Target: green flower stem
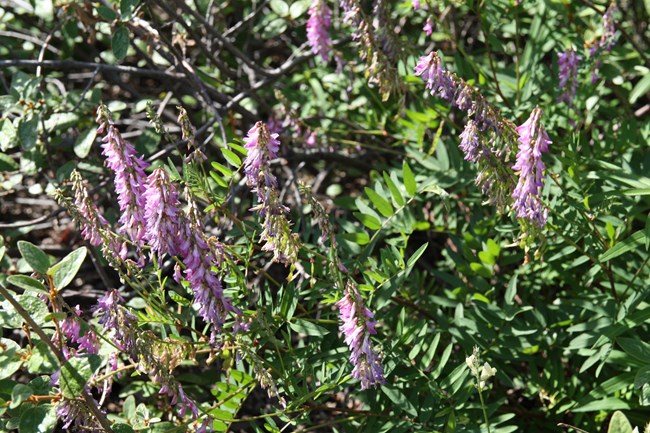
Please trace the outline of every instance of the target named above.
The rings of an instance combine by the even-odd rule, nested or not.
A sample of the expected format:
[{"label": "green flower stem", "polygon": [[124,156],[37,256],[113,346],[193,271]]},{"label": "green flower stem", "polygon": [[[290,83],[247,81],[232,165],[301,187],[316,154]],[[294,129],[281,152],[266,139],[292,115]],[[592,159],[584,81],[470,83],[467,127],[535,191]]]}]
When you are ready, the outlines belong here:
[{"label": "green flower stem", "polygon": [[[480,400],[483,413],[485,422],[486,424],[488,433],[491,433],[490,425],[489,420],[487,415],[485,403],[483,398],[481,389],[477,386],[477,388]],[[479,379],[478,377],[477,380]]]}]

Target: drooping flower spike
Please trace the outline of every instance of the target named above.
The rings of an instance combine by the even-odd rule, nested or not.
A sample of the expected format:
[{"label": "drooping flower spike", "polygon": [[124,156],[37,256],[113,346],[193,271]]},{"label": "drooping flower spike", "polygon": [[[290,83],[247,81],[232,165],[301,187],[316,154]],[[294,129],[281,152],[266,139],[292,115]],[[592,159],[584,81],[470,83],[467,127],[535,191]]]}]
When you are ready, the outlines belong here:
[{"label": "drooping flower spike", "polygon": [[527,121],[516,128],[519,138],[519,150],[513,170],[518,173],[518,183],[512,194],[514,201],[513,207],[518,218],[528,219],[540,228],[545,225],[547,218],[547,210],[543,207],[539,196],[543,187],[543,174],[545,166],[542,160],[542,153],[549,151],[548,145],[552,143],[540,121],[542,110],[537,106],[531,113]]},{"label": "drooping flower spike", "polygon": [[376,334],[375,326],[376,322],[372,320],[374,315],[369,309],[365,307],[363,301],[354,283],[348,282],[342,298],[336,304],[339,309],[339,315],[342,322],[340,329],[351,352],[350,361],[354,366],[352,376],[361,381],[361,389],[365,389],[386,383],[380,357],[371,345],[370,336]]}]

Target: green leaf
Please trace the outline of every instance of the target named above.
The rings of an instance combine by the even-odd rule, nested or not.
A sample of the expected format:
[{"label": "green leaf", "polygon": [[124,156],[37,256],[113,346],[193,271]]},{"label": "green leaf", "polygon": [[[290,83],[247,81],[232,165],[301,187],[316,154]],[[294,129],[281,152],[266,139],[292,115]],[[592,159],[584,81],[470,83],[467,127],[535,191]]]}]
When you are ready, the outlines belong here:
[{"label": "green leaf", "polygon": [[19,425],[18,427],[19,433],[52,433],[57,423],[57,418],[54,406],[50,405],[39,405],[26,410],[21,413]]},{"label": "green leaf", "polygon": [[17,244],[19,251],[21,255],[34,271],[43,274],[47,273],[50,263],[48,255],[37,246],[27,241],[18,241]]},{"label": "green leaf", "polygon": [[25,290],[32,290],[37,291],[43,293],[48,293],[48,291],[44,285],[39,281],[29,276],[25,275],[12,275],[7,278],[7,281],[12,284]]},{"label": "green leaf", "polygon": [[241,159],[234,152],[227,148],[221,148],[221,151],[224,157],[228,163],[235,167],[240,167],[241,165]]},{"label": "green leaf", "polygon": [[308,335],[309,336],[320,336],[328,334],[330,332],[325,328],[317,325],[312,322],[302,319],[295,319],[294,321],[289,323],[289,327],[296,332]]},{"label": "green leaf", "polygon": [[370,238],[368,234],[364,231],[360,232],[350,233],[345,233],[342,235],[344,239],[351,241],[359,245],[365,245],[369,243]]},{"label": "green leaf", "polygon": [[111,9],[105,6],[101,5],[96,9],[101,18],[109,22],[114,20],[118,18],[117,17],[116,12]]},{"label": "green leaf", "polygon": [[69,359],[61,368],[60,377],[61,390],[64,397],[71,398],[77,398],[81,395],[90,377],[98,370],[101,365],[102,360],[100,356],[92,354],[83,355]]},{"label": "green leaf", "polygon": [[133,12],[135,11],[138,1],[139,0],[120,0],[120,12],[122,20],[129,21],[133,16]]},{"label": "green leaf", "polygon": [[16,372],[23,365],[23,360],[20,353],[20,347],[17,343],[10,339],[2,338],[0,340],[3,350],[0,350],[0,379],[8,378]]},{"label": "green leaf", "polygon": [[4,172],[15,171],[19,169],[20,168],[19,164],[15,161],[8,155],[4,153],[0,153],[0,172]]},{"label": "green leaf", "polygon": [[402,410],[413,416],[417,416],[418,414],[416,409],[404,394],[399,390],[388,386],[384,386],[380,388],[384,394],[395,404],[395,409]]},{"label": "green leaf", "polygon": [[281,17],[285,17],[289,15],[289,7],[287,3],[285,1],[281,0],[271,0],[269,4],[271,9],[279,16]]},{"label": "green leaf", "polygon": [[504,296],[505,303],[508,305],[512,305],[513,304],[514,298],[517,292],[517,276],[515,273],[510,280]]},{"label": "green leaf", "polygon": [[96,128],[93,127],[82,133],[78,136],[74,144],[74,154],[80,158],[85,158],[89,153],[95,140],[96,136]]},{"label": "green leaf", "polygon": [[114,433],[134,433],[134,429],[130,425],[123,423],[116,423],[111,426]]},{"label": "green leaf", "polygon": [[611,418],[607,432],[610,433],[632,433],[633,429],[630,423],[626,417],[623,413],[619,411],[615,411]]},{"label": "green leaf", "polygon": [[389,177],[387,173],[383,172],[383,177],[386,183],[397,206],[402,206],[406,203],[399,189],[393,180]]},{"label": "green leaf", "polygon": [[65,130],[69,129],[75,125],[79,120],[79,115],[75,113],[65,112],[60,113],[55,113],[51,115],[46,119],[44,123],[44,127],[47,131],[60,130]]},{"label": "green leaf", "polygon": [[305,13],[309,6],[309,3],[308,3],[304,1],[295,1],[291,4],[289,12],[291,19],[295,20],[301,16]]},{"label": "green leaf", "polygon": [[641,97],[646,94],[650,91],[650,75],[646,74],[634,87],[630,93],[629,100],[632,105]]},{"label": "green leaf", "polygon": [[372,216],[358,212],[354,212],[353,214],[363,225],[372,230],[377,230],[381,228],[381,224],[379,220]]},{"label": "green leaf", "polygon": [[[0,124],[0,148],[3,152],[8,150],[18,145],[17,138],[17,133],[12,121],[8,118],[4,118]],[[0,109],[0,111],[5,111],[3,110]]]},{"label": "green leaf", "polygon": [[18,137],[21,144],[23,150],[29,150],[33,149],[36,145],[37,140],[38,136],[39,116],[35,115],[31,115],[33,116],[22,118],[20,121],[18,127]]},{"label": "green leaf", "polygon": [[82,247],[69,254],[58,263],[53,266],[47,271],[47,275],[52,276],[54,287],[60,290],[67,286],[73,280],[80,268],[86,256],[87,252],[86,247]]},{"label": "green leaf", "polygon": [[128,51],[129,45],[129,33],[127,29],[124,25],[120,25],[117,29],[113,35],[112,40],[112,49],[113,53],[118,61],[123,60],[126,56]]},{"label": "green leaf", "polygon": [[618,243],[613,247],[604,253],[600,255],[599,259],[602,263],[608,261],[640,246],[644,244],[646,239],[646,235],[643,230],[639,230],[624,240]]},{"label": "green leaf", "polygon": [[403,166],[403,173],[404,185],[408,194],[411,196],[414,196],[417,190],[417,185],[412,171],[410,167],[406,161],[404,161]]},{"label": "green leaf", "polygon": [[214,168],[220,172],[225,176],[228,178],[232,178],[233,176],[233,172],[227,167],[217,162],[212,162],[211,164],[213,168]]},{"label": "green leaf", "polygon": [[50,347],[43,341],[39,341],[32,349],[27,364],[28,372],[34,374],[50,374],[55,372],[58,368],[58,363],[56,357],[51,351]]},{"label": "green leaf", "polygon": [[22,402],[26,400],[34,394],[30,386],[23,384],[19,383],[14,386],[12,391],[10,408],[13,409],[17,408]]},{"label": "green leaf", "polygon": [[428,246],[428,243],[426,243],[421,246],[418,249],[408,260],[407,264],[407,268],[410,268],[414,266],[417,261],[422,255],[426,250]]},{"label": "green leaf", "polygon": [[393,210],[391,204],[384,198],[371,188],[366,187],[364,190],[366,194],[379,212],[385,217],[389,217],[393,215]]},{"label": "green leaf", "polygon": [[647,363],[650,359],[650,344],[636,338],[621,337],[616,340],[618,344],[623,350],[627,354],[633,358],[643,363]]}]

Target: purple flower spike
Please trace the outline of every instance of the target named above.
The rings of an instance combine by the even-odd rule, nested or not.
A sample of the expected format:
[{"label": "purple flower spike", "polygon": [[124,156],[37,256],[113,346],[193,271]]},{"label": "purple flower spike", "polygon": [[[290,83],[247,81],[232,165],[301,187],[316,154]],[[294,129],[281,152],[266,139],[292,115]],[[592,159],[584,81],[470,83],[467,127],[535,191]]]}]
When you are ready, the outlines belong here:
[{"label": "purple flower spike", "polygon": [[543,152],[548,152],[548,145],[552,143],[540,122],[542,111],[537,106],[532,112],[527,121],[515,129],[519,136],[519,150],[513,170],[518,171],[519,181],[511,196],[515,201],[513,206],[518,218],[527,218],[541,228],[545,225],[547,218],[547,210],[543,208],[539,197],[543,184],[543,172],[545,167],[541,157]]},{"label": "purple flower spike", "polygon": [[559,87],[563,91],[558,100],[563,101],[570,105],[572,102],[575,96],[578,84],[577,76],[579,63],[582,58],[572,49],[568,49],[558,55],[559,79],[560,80]]},{"label": "purple flower spike", "polygon": [[144,194],[145,202],[145,210],[146,228],[145,237],[154,252],[160,255],[167,254],[174,255],[178,254],[177,248],[180,228],[179,223],[179,209],[180,203],[178,199],[178,193],[174,184],[170,182],[169,177],[164,169],[160,168],[154,170],[147,180],[146,190]]},{"label": "purple flower spike", "polygon": [[205,237],[204,231],[199,219],[198,210],[192,200],[190,206],[187,217],[182,225],[183,229],[180,239],[182,240],[178,248],[179,253],[183,258],[183,262],[186,267],[184,273],[194,293],[194,301],[199,307],[199,313],[205,321],[214,325],[211,342],[215,340],[225,321],[228,311],[237,314],[243,314],[240,310],[233,306],[228,298],[224,295],[221,281],[212,268],[221,268],[223,253],[220,245],[212,246]]},{"label": "purple flower spike", "polygon": [[114,125],[110,117],[110,113],[106,107],[101,105],[98,110],[97,121],[100,125],[98,129],[99,134],[107,131],[103,139],[103,154],[106,158],[105,165],[115,173],[115,189],[118,196],[118,201],[122,214],[119,220],[121,225],[120,230],[129,235],[134,244],[141,245],[144,238],[146,227],[144,212],[145,206],[145,200],[144,196],[146,177],[144,170],[149,166],[141,157],[137,157],[134,146],[129,142],[123,139],[119,131]]},{"label": "purple flower spike", "polygon": [[376,334],[375,326],[376,322],[372,320],[374,316],[372,312],[364,306],[363,301],[355,285],[348,282],[343,298],[336,303],[340,318],[343,323],[340,328],[351,351],[350,360],[354,366],[352,376],[361,381],[361,389],[365,389],[386,383],[380,357],[372,347],[369,336]]},{"label": "purple flower spike", "polygon": [[309,17],[307,24],[307,38],[313,54],[318,55],[326,62],[329,61],[332,42],[328,30],[331,25],[331,11],[324,0],[314,0],[308,11]]},{"label": "purple flower spike", "polygon": [[257,122],[244,140],[248,153],[244,163],[244,169],[247,179],[247,183],[257,195],[259,204],[251,209],[259,213],[264,219],[263,230],[260,236],[261,240],[267,242],[263,247],[263,251],[272,251],[274,255],[274,261],[287,264],[296,262],[299,245],[298,236],[291,232],[290,224],[285,215],[290,211],[280,201],[276,178],[272,173],[268,163],[277,156],[280,143],[277,139],[277,134],[271,134],[264,122]]}]

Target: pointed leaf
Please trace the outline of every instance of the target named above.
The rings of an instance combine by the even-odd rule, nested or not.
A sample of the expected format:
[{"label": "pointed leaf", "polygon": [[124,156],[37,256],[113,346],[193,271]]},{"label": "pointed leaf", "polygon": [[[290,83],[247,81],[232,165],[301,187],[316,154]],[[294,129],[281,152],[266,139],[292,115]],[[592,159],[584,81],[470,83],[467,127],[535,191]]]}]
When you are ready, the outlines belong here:
[{"label": "pointed leaf", "polygon": [[408,194],[411,196],[414,196],[417,190],[417,185],[412,171],[410,167],[406,161],[404,161],[403,166],[403,171],[404,185]]},{"label": "pointed leaf", "polygon": [[389,217],[393,215],[393,210],[391,204],[384,198],[371,188],[366,187],[364,190],[366,194],[379,212],[385,217]]},{"label": "pointed leaf", "polygon": [[397,186],[389,176],[384,171],[383,176],[386,183],[397,206],[404,206],[405,202],[403,197]]}]

